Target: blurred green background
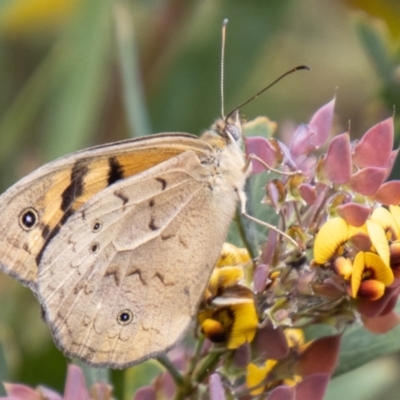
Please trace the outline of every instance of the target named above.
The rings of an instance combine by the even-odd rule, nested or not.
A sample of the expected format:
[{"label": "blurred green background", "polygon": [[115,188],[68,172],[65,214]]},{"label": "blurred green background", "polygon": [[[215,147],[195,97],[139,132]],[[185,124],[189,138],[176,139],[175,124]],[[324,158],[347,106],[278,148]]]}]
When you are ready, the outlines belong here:
[{"label": "blurred green background", "polygon": [[[308,121],[315,110],[337,95],[335,133],[349,129],[353,138],[359,137],[370,127],[400,109],[400,4],[398,0],[325,2],[317,0],[292,1],[189,0],[0,0],[0,189],[4,190],[18,179],[47,161],[87,146],[156,132],[177,131],[200,133],[220,114],[220,48],[222,19],[228,18],[225,66],[225,110],[229,111],[288,69],[301,64],[309,65],[313,70],[292,75],[242,110],[247,120],[262,114],[279,123],[281,133],[295,124]],[[22,382],[35,386],[40,383],[62,391],[67,361],[54,346],[47,328],[41,320],[39,307],[28,289],[2,274],[0,278],[0,380]],[[380,400],[397,399],[400,391],[400,356],[396,354],[379,358],[360,368],[332,380],[326,399]],[[354,357],[364,361],[400,349],[400,334],[395,333],[380,350],[373,351],[365,344]],[[112,373],[117,398],[131,398],[135,370]],[[352,338],[364,335],[360,329]],[[396,115],[396,134],[400,125]],[[394,176],[400,178],[400,172],[394,171]]]}]

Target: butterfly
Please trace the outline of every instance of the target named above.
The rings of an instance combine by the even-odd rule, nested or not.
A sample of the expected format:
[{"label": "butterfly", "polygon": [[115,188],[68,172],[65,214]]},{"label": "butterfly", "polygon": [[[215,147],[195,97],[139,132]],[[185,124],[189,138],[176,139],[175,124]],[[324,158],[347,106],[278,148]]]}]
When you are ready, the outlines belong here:
[{"label": "butterfly", "polygon": [[[251,158],[246,156],[241,148],[243,136],[239,110],[285,76],[307,66],[299,66],[287,72],[224,117],[217,119],[213,125],[199,137],[184,133],[164,133],[92,147],[66,156],[45,165],[22,179],[0,196],[0,270],[14,277],[30,288],[38,299],[56,344],[67,356],[75,357],[90,365],[123,368],[163,354],[176,345],[188,329],[195,316],[213,268],[218,258],[239,200],[244,215],[246,198],[243,188],[251,170]],[[221,75],[223,71],[226,20],[223,21]],[[223,106],[223,85],[221,85],[221,98]],[[271,225],[258,221],[273,230]]]},{"label": "butterfly", "polygon": [[239,198],[244,199],[243,187],[250,172],[249,165],[241,148],[242,128],[239,114],[236,110],[226,118],[220,118],[200,137],[183,133],[165,133],[97,146],[68,155],[45,165],[22,179],[0,196],[0,269],[19,280],[33,291],[40,303],[56,344],[66,355],[77,358],[91,365],[124,368],[164,353],[173,347],[184,335],[194,318],[214,265],[218,258]]}]

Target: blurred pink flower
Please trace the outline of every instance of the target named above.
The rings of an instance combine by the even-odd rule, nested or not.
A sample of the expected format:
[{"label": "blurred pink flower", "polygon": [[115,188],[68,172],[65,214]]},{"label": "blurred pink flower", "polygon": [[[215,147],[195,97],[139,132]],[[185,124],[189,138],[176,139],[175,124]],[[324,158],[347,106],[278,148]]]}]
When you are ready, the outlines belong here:
[{"label": "blurred pink flower", "polygon": [[78,366],[70,364],[68,367],[66,382],[63,396],[52,390],[42,386],[38,386],[35,390],[29,387],[21,384],[8,383],[4,383],[4,385],[7,395],[6,397],[0,397],[0,400],[112,400],[112,388],[107,384],[103,382],[97,382],[88,390],[86,386],[84,374]]}]

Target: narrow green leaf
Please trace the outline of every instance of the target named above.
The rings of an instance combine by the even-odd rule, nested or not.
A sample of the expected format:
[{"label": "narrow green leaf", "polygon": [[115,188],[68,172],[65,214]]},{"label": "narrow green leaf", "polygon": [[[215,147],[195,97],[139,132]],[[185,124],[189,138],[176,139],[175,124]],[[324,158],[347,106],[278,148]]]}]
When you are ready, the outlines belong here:
[{"label": "narrow green leaf", "polygon": [[358,19],[356,26],[359,36],[364,46],[372,60],[377,71],[381,79],[387,83],[391,81],[394,70],[393,69],[392,62],[386,36],[381,25],[375,24],[369,19],[363,17]]},{"label": "narrow green leaf", "polygon": [[151,134],[151,126],[145,103],[141,78],[139,68],[138,54],[135,37],[132,7],[128,2],[119,0],[115,3],[114,10],[116,34],[116,38],[118,50],[118,56],[121,74],[125,108],[130,130],[131,137],[136,137]]},{"label": "narrow green leaf", "polygon": [[0,160],[2,161],[6,159],[15,147],[24,140],[29,133],[28,127],[30,126],[45,102],[48,98],[49,91],[52,84],[56,80],[56,76],[55,72],[64,61],[65,54],[61,53],[56,45],[43,61],[42,61],[14,101],[12,101],[6,112],[0,118]]},{"label": "narrow green leaf", "polygon": [[46,159],[52,159],[60,155],[68,153],[86,146],[97,127],[104,99],[104,93],[107,86],[105,80],[111,43],[111,13],[109,0],[88,0],[84,2],[79,15],[73,22],[60,42],[60,51],[67,55],[67,62],[61,67],[64,74],[55,88],[52,101],[47,115],[48,119],[45,136]]}]

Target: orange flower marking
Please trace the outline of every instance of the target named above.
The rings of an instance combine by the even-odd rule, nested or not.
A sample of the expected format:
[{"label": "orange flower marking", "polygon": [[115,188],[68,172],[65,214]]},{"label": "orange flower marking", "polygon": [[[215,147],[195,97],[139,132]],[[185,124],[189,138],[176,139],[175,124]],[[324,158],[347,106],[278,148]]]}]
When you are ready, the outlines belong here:
[{"label": "orange flower marking", "polygon": [[390,244],[389,248],[390,250],[390,265],[396,277],[400,278],[400,240]]},{"label": "orange flower marking", "polygon": [[385,289],[385,285],[381,282],[374,280],[370,280],[362,281],[358,291],[358,297],[364,298],[368,298],[370,300],[376,300],[382,297],[384,293]]},{"label": "orange flower marking", "polygon": [[375,301],[383,295],[385,286],[390,285],[394,279],[393,271],[388,267],[385,264],[379,256],[373,253],[367,252],[359,252],[356,256],[353,265],[353,271],[351,279],[351,293],[352,297],[365,297]]}]

